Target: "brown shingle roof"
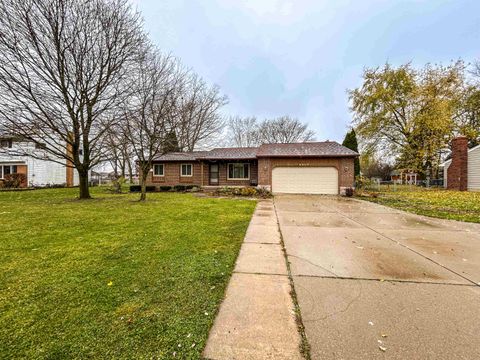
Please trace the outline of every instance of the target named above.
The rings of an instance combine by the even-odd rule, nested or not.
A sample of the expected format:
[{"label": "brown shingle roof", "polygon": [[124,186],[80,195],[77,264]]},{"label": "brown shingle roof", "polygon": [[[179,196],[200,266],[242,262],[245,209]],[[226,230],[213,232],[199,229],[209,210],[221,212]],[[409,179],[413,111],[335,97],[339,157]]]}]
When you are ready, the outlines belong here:
[{"label": "brown shingle roof", "polygon": [[180,152],[173,152],[165,154],[155,158],[155,161],[181,161],[212,160],[233,159],[244,160],[255,159],[258,157],[346,157],[359,156],[357,153],[333,141],[327,141],[325,142],[295,143],[281,144],[264,144],[259,147],[216,148],[212,150],[208,151]]},{"label": "brown shingle roof", "polygon": [[194,151],[192,152],[172,152],[164,154],[155,158],[154,161],[195,161],[205,153],[207,152],[203,151]]},{"label": "brown shingle roof", "polygon": [[292,143],[284,144],[264,144],[260,146],[257,152],[257,157],[341,157],[358,156],[358,153],[347,148],[334,141],[327,141],[323,142]]},{"label": "brown shingle roof", "polygon": [[216,148],[212,150],[205,153],[201,158],[204,159],[220,160],[221,159],[255,159],[258,148],[256,147],[239,147],[237,148]]}]

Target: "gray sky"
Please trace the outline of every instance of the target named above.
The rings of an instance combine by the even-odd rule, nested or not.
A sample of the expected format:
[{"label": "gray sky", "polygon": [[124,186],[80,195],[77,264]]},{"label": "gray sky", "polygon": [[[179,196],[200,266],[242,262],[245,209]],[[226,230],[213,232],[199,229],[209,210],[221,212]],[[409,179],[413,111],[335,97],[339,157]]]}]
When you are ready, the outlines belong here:
[{"label": "gray sky", "polygon": [[360,86],[362,68],[381,65],[388,61],[395,65],[410,61],[419,66],[429,62],[446,64],[459,58],[469,61],[480,57],[480,0],[431,1],[407,0],[402,1],[280,0],[134,0],[135,4],[144,16],[146,28],[155,44],[165,52],[171,52],[211,83],[216,83],[229,98],[229,105],[224,109],[225,115],[255,116],[262,118],[287,114],[298,118],[316,131],[318,140],[342,140],[351,120],[346,89]]}]

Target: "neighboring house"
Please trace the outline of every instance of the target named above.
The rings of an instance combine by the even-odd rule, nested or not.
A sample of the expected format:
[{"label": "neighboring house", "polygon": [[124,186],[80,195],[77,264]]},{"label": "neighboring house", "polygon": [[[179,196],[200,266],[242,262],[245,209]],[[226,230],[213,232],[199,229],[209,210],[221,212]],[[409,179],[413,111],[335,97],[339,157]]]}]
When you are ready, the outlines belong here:
[{"label": "neighboring house", "polygon": [[468,150],[468,139],[465,137],[457,137],[452,142],[452,158],[444,163],[442,164],[444,169],[444,186],[448,189],[457,190],[480,191],[480,145]]},{"label": "neighboring house", "polygon": [[415,170],[411,169],[399,169],[392,171],[390,174],[391,181],[395,182],[399,184],[416,184],[418,179],[418,174]]},{"label": "neighboring house", "polygon": [[168,153],[155,159],[153,166],[147,180],[148,185],[153,185],[157,186],[166,185],[172,186],[177,184],[194,185],[201,187],[248,186],[266,188],[275,193],[339,194],[344,192],[346,188],[354,187],[354,160],[359,154],[335,142],[320,142],[285,144],[265,144],[258,147],[230,148],[217,148],[210,151],[196,152],[180,152]]},{"label": "neighboring house", "polygon": [[[46,186],[57,185],[74,186],[78,185],[78,179],[77,172],[72,168],[46,159],[51,156],[46,153],[42,144],[13,137],[3,136],[0,139],[0,183],[4,180],[7,175],[17,173],[24,174],[26,181],[21,185],[22,187],[35,186]],[[56,160],[66,164],[66,160],[59,158]]]}]

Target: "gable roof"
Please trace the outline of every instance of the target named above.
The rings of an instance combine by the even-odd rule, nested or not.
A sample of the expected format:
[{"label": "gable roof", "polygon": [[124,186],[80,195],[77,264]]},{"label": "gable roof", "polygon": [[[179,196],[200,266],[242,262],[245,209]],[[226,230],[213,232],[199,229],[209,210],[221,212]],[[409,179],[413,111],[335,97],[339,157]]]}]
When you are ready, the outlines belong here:
[{"label": "gable roof", "polygon": [[209,160],[252,160],[261,157],[354,157],[360,154],[347,148],[336,142],[330,141],[324,142],[294,143],[270,144],[264,144],[258,147],[215,148],[209,151],[177,152],[173,152],[162,155],[154,159],[154,161],[186,161]]},{"label": "gable roof", "polygon": [[204,154],[200,159],[209,159],[213,160],[218,159],[216,160],[223,159],[240,159],[244,160],[249,159],[255,159],[258,151],[258,147],[238,147],[234,148],[216,148],[209,151]]},{"label": "gable roof", "polygon": [[154,161],[195,161],[205,153],[205,151],[194,151],[192,152],[172,152],[161,155],[155,158],[154,157]]},{"label": "gable roof", "polygon": [[260,146],[256,157],[347,157],[358,156],[358,153],[339,144],[339,143],[332,141],[326,141],[324,142],[291,143],[277,144],[264,144]]}]

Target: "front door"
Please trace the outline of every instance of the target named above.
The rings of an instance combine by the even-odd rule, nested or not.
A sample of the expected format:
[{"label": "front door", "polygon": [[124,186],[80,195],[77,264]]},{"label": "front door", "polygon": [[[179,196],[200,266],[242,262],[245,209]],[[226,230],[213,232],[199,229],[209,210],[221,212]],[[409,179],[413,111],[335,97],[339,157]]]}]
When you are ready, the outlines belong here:
[{"label": "front door", "polygon": [[218,185],[219,181],[219,165],[217,164],[210,164],[210,185]]}]

